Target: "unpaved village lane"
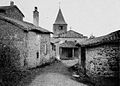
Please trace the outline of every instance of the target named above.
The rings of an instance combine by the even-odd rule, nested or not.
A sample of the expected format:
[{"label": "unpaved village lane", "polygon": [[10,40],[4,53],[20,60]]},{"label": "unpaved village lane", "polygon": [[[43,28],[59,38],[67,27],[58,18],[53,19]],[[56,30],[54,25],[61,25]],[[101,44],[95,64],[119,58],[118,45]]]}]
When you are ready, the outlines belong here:
[{"label": "unpaved village lane", "polygon": [[56,73],[46,73],[48,74],[45,73],[37,77],[36,78],[30,85],[31,86],[87,86],[87,85],[77,82],[69,78],[69,77],[62,74]]},{"label": "unpaved village lane", "polygon": [[59,62],[54,64],[53,64],[44,68],[43,71],[44,72],[37,76],[36,77],[29,86],[89,86],[87,85],[86,85],[82,83],[76,81],[72,79],[71,78],[71,72],[69,72],[67,66],[66,68],[67,65],[65,64],[69,62]]}]

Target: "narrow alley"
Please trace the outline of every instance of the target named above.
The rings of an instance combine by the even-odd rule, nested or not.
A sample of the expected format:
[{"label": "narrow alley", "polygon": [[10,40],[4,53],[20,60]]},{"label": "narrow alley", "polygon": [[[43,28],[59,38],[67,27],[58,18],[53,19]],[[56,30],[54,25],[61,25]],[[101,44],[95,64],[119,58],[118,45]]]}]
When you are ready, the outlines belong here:
[{"label": "narrow alley", "polygon": [[[69,71],[67,65],[65,64],[69,62],[62,61],[64,62],[56,62],[52,64],[46,66],[42,68],[39,68],[35,69],[36,74],[35,77],[33,77],[35,78],[31,77],[30,78],[32,78],[34,78],[28,82],[29,78],[27,77],[22,80],[21,81],[19,85],[20,86],[89,86],[86,84],[84,84],[76,81],[72,79],[72,73]],[[74,64],[76,63],[74,62],[78,62],[76,61],[77,60],[73,61],[73,63],[72,62],[71,60],[71,64]],[[70,61],[69,64],[70,65]]]}]

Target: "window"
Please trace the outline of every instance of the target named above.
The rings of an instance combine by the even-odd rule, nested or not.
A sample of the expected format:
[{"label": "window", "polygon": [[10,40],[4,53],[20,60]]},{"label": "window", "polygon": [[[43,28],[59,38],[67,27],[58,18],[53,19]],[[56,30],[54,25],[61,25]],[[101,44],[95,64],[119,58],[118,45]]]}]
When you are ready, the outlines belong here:
[{"label": "window", "polygon": [[39,52],[37,52],[36,54],[37,56],[37,60],[39,57]]},{"label": "window", "polygon": [[55,51],[56,49],[56,47],[53,43],[52,45],[52,50]]},{"label": "window", "polygon": [[46,56],[47,52],[47,44],[45,44],[44,47],[44,53]]},{"label": "window", "polygon": [[63,30],[63,26],[59,26],[59,30]]},{"label": "window", "polygon": [[0,13],[5,13],[5,10],[2,10],[1,8]]}]

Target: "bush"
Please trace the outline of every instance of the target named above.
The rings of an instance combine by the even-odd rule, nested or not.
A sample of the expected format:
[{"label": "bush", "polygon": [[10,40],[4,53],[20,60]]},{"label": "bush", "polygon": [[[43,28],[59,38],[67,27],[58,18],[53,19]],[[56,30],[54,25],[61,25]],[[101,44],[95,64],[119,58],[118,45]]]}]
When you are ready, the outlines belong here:
[{"label": "bush", "polygon": [[13,47],[15,48],[2,44],[0,44],[0,67],[2,71],[7,71],[5,72],[9,71],[13,71],[14,69],[14,71],[19,69],[20,66],[19,59],[20,61],[19,52],[17,49],[18,48]]}]

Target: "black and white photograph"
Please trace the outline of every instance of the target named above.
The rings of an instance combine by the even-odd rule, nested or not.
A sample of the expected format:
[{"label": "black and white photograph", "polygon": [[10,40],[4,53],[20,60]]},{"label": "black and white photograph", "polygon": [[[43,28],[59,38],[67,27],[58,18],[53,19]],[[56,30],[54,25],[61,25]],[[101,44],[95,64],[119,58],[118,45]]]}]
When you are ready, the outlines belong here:
[{"label": "black and white photograph", "polygon": [[120,66],[120,0],[0,0],[0,86],[119,86],[120,78],[120,70],[119,72]]}]

